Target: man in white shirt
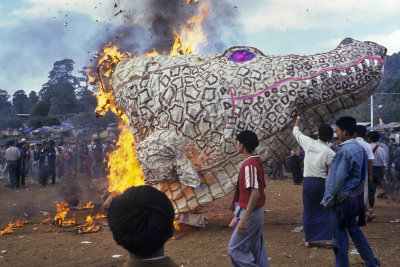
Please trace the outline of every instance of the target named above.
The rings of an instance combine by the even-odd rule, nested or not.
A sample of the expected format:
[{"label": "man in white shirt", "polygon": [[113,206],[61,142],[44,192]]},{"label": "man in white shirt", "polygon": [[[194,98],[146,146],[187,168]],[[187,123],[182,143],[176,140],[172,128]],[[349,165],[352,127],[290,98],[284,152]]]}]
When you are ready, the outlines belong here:
[{"label": "man in white shirt", "polygon": [[374,217],[371,211],[368,199],[368,185],[373,182],[372,181],[373,165],[373,160],[375,159],[374,155],[372,151],[371,145],[364,140],[367,131],[365,126],[361,125],[357,125],[356,127],[356,131],[354,134],[354,136],[359,145],[361,145],[365,151],[368,156],[368,168],[365,178],[366,176],[364,187],[364,201],[366,208],[367,221],[371,221]]},{"label": "man in white shirt", "polygon": [[373,164],[372,181],[369,185],[369,195],[368,193],[370,207],[373,208],[375,201],[375,195],[377,187],[381,189],[385,171],[386,160],[385,150],[376,143],[380,139],[379,132],[373,131],[368,133],[368,141],[370,144],[374,157]]},{"label": "man in white shirt", "polygon": [[298,143],[303,148],[305,155],[304,166],[303,203],[303,221],[305,236],[305,246],[309,247],[311,242],[317,242],[324,241],[327,245],[331,245],[331,229],[330,221],[331,219],[329,211],[325,210],[319,205],[324,195],[326,178],[333,160],[335,153],[327,144],[331,139],[333,135],[333,130],[327,123],[318,128],[318,140],[315,140],[305,135],[299,130],[300,120],[302,113],[301,107],[297,107],[297,118],[293,130],[293,134]]},{"label": "man in white shirt", "polygon": [[17,163],[18,160],[20,160],[20,151],[17,147],[13,146],[16,144],[15,143],[14,141],[10,141],[10,145],[8,149],[5,152],[5,157],[8,167],[10,183],[10,188],[14,189],[16,185]]}]

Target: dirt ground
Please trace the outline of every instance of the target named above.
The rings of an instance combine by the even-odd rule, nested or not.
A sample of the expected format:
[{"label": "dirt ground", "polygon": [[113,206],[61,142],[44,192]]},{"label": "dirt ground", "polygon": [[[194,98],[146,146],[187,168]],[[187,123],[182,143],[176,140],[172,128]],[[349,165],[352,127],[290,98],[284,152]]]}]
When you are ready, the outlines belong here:
[{"label": "dirt ground", "polygon": [[[105,218],[97,221],[104,226],[98,233],[78,234],[70,229],[63,229],[50,224],[36,225],[49,216],[42,213],[47,211],[53,219],[56,212],[56,203],[65,199],[66,187],[71,182],[67,177],[56,184],[43,188],[32,178],[28,178],[27,189],[12,190],[3,186],[3,180],[0,178],[0,230],[4,229],[10,221],[14,221],[27,212],[29,222],[12,233],[0,236],[0,266],[121,266],[128,256],[126,251],[115,244]],[[305,248],[303,244],[304,232],[296,233],[291,231],[302,224],[302,185],[296,185],[289,179],[267,181],[267,199],[265,207],[264,237],[271,266],[334,266],[334,255],[331,249],[313,247]],[[212,203],[203,209],[207,218],[207,225],[205,229],[183,226],[166,245],[166,254],[172,257],[179,266],[231,266],[227,252],[227,246],[233,230],[227,226],[232,217],[231,212],[226,208],[232,196],[229,195]],[[377,258],[381,260],[382,266],[400,266],[400,223],[389,222],[400,218],[400,209],[397,198],[390,196],[386,199],[378,199],[375,210],[377,217],[366,227],[362,228]],[[91,200],[100,207],[101,195],[89,189],[90,180],[79,173],[78,178],[82,192],[79,198],[82,205]],[[88,210],[74,210],[78,222],[84,222],[86,215],[97,212]],[[349,258],[352,266],[365,266],[358,254],[350,254]],[[356,249],[351,242],[349,251]],[[123,255],[115,259],[113,255]],[[87,240],[91,243],[80,243]]]}]

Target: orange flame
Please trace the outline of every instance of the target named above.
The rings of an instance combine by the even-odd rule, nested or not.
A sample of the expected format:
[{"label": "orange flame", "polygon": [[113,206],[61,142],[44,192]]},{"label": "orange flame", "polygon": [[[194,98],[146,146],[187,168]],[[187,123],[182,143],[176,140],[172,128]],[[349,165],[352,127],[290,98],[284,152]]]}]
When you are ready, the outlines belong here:
[{"label": "orange flame", "polygon": [[[122,53],[118,46],[108,43],[101,53],[97,53],[96,56],[99,60],[98,62],[97,77],[88,75],[91,81],[97,82],[99,92],[97,96],[98,105],[95,111],[98,116],[102,116],[109,110],[118,115],[121,119],[118,126],[120,130],[120,133],[117,144],[117,149],[108,154],[109,159],[108,164],[109,175],[107,177],[109,181],[108,191],[120,194],[124,192],[128,187],[144,185],[144,175],[136,156],[135,149],[136,145],[132,131],[129,126],[129,122],[127,117],[124,112],[116,107],[110,78],[116,66],[123,58],[131,56],[129,53]],[[175,42],[170,52],[170,56],[186,54],[193,54],[199,52],[199,44],[207,45],[206,38],[202,30],[202,23],[210,11],[208,3],[201,3],[199,6],[199,14],[193,17],[187,21],[187,26],[181,28],[179,35],[175,29]],[[145,55],[147,57],[160,55],[153,47],[153,50]],[[197,0],[193,0],[196,4]]]},{"label": "orange flame", "polygon": [[50,221],[51,219],[51,217],[48,217],[48,218],[41,221],[39,225],[41,225]]},{"label": "orange flame", "polygon": [[207,45],[207,39],[202,29],[202,23],[209,13],[210,12],[210,8],[207,2],[204,2],[199,5],[199,14],[193,17],[187,21],[186,27],[181,27],[179,35],[176,30],[174,30],[175,36],[175,41],[173,46],[170,52],[170,56],[173,56],[187,54],[185,55],[195,54],[199,52],[199,45],[202,44],[205,46]]},{"label": "orange flame", "polygon": [[19,227],[21,227],[28,222],[27,217],[28,216],[25,212],[24,214],[25,218],[18,220],[14,222],[10,221],[8,225],[4,230],[0,231],[0,236],[5,234],[9,234],[13,232]]},{"label": "orange flame", "polygon": [[76,224],[76,222],[75,218],[76,214],[73,214],[71,218],[69,220],[65,220],[65,218],[69,210],[68,205],[66,202],[63,201],[57,204],[57,213],[54,219],[55,223],[58,227],[68,227],[72,226]]},{"label": "orange flame", "polygon": [[89,201],[85,206],[78,208],[78,210],[92,209],[96,206],[91,202],[93,201]]},{"label": "orange flame", "polygon": [[145,54],[146,57],[158,56],[159,54],[159,52],[155,50],[155,49],[154,47],[152,51]]},{"label": "orange flame", "polygon": [[88,215],[84,224],[77,226],[78,232],[79,233],[91,233],[99,231],[101,227],[100,226],[96,226],[94,222],[95,219],[99,219],[106,218],[107,216],[103,214],[97,214],[94,216]]},{"label": "orange flame", "polygon": [[180,230],[180,223],[179,223],[175,221],[173,222],[175,230]]}]

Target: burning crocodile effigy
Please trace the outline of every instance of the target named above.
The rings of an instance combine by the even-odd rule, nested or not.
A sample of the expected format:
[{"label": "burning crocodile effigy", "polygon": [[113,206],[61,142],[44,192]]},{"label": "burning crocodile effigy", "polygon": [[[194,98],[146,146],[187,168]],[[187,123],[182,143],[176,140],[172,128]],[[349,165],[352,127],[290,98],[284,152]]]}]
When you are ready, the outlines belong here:
[{"label": "burning crocodile effigy", "polygon": [[[302,105],[305,113],[301,120],[305,131],[315,131],[321,123],[326,123],[344,110],[360,104],[373,94],[382,81],[386,48],[372,42],[361,42],[347,37],[333,51],[307,56],[293,55],[267,56],[254,47],[231,47],[221,54],[141,57],[127,58],[118,63],[112,77],[112,84],[116,106],[126,114],[137,143],[137,156],[145,177],[145,183],[152,184],[168,195],[180,217],[178,220],[191,223],[188,215],[204,205],[233,191],[241,160],[235,149],[235,137],[238,132],[245,129],[253,130],[259,136],[260,144],[257,152],[266,163],[281,158],[295,146],[295,141],[291,133],[297,105]],[[203,221],[198,218],[195,224],[201,225]]]}]

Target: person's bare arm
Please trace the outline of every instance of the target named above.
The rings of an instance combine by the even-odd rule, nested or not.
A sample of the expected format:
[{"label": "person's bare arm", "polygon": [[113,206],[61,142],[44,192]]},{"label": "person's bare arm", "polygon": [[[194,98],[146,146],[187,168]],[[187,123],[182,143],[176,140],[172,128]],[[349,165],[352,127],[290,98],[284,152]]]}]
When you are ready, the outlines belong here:
[{"label": "person's bare arm", "polygon": [[250,198],[246,208],[245,212],[239,222],[238,227],[238,233],[239,235],[247,233],[248,219],[250,215],[254,210],[257,203],[260,197],[260,193],[258,189],[252,188]]}]

